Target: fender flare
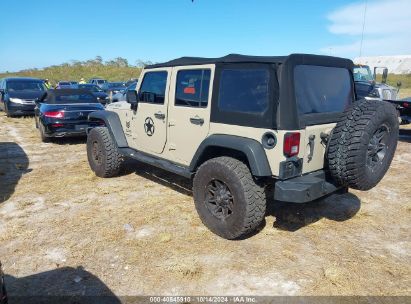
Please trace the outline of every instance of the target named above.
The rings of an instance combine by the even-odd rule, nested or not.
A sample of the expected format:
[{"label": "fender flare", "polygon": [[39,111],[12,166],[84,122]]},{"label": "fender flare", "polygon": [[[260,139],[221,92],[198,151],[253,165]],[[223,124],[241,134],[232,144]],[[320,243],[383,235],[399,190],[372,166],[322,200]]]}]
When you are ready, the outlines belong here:
[{"label": "fender flare", "polygon": [[272,175],[271,169],[264,149],[261,143],[253,139],[230,135],[219,135],[215,134],[208,137],[201,143],[194,156],[190,164],[189,169],[190,171],[194,172],[200,164],[201,159],[207,149],[215,147],[227,148],[241,152],[246,156],[252,173],[255,176],[263,177]]},{"label": "fender flare", "polygon": [[128,143],[123,130],[120,119],[117,113],[110,111],[93,111],[88,116],[88,121],[97,120],[103,120],[110,133],[113,139],[116,143],[118,148],[125,148],[129,147]]}]

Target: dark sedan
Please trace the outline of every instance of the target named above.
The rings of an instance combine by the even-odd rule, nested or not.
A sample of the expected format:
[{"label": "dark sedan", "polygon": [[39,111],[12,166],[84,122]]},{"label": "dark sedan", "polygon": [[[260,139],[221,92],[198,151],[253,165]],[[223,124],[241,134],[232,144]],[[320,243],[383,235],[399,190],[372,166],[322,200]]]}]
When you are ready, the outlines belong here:
[{"label": "dark sedan", "polygon": [[130,85],[126,88],[125,89],[120,91],[115,94],[112,95],[111,102],[125,101],[126,99],[127,92],[131,90],[136,90],[137,82],[132,82],[134,83],[130,83]]},{"label": "dark sedan", "polygon": [[110,93],[110,92],[114,94],[121,90],[124,90],[126,87],[124,82],[108,82],[104,84],[103,84],[101,88],[105,91],[105,92]]},{"label": "dark sedan", "polygon": [[34,114],[35,100],[43,95],[46,90],[43,80],[34,78],[5,78],[0,80],[0,108],[5,112],[7,116],[28,115]]},{"label": "dark sedan", "polygon": [[87,129],[98,126],[100,122],[88,122],[88,114],[94,111],[104,110],[104,107],[98,102],[96,97],[88,90],[74,89],[62,89],[60,90],[50,90],[46,92],[42,98],[36,101],[35,116],[36,126],[39,130],[42,141],[45,142],[52,137],[62,137],[81,136],[86,135]]},{"label": "dark sedan", "polygon": [[79,84],[78,87],[80,89],[84,89],[89,91],[97,98],[100,103],[104,105],[108,103],[109,99],[108,94],[104,92],[101,88],[94,84]]}]

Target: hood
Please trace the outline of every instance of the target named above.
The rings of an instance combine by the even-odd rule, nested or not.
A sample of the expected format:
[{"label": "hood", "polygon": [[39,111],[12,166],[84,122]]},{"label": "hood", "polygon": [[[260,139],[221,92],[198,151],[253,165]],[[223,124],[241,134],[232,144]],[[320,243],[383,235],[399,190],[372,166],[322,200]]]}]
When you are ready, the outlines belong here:
[{"label": "hood", "polygon": [[92,94],[98,98],[104,98],[109,96],[104,92],[92,92]]},{"label": "hood", "polygon": [[119,91],[124,90],[127,88],[123,86],[118,86],[120,87],[112,87],[107,90],[108,91]]},{"label": "hood", "polygon": [[34,100],[34,99],[42,97],[46,92],[47,91],[9,91],[7,92],[10,98],[16,98],[28,100]]},{"label": "hood", "polygon": [[355,82],[355,88],[357,96],[357,99],[362,99],[369,95],[371,92],[375,87],[375,83],[371,82],[359,81],[357,82]]},{"label": "hood", "polygon": [[391,86],[384,83],[376,83],[375,87],[378,88],[393,90],[397,91],[395,90],[398,90],[396,88]]}]

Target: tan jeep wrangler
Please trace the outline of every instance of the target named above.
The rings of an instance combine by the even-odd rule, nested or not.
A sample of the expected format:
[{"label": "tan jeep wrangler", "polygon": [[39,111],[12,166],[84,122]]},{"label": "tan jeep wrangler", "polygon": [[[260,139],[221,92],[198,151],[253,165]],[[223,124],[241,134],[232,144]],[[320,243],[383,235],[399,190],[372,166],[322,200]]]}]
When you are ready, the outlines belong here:
[{"label": "tan jeep wrangler", "polygon": [[386,102],[361,100],[356,102],[351,60],[325,56],[294,54],[283,57],[270,57],[231,55],[220,58],[197,58],[185,57],[161,64],[149,66],[143,70],[136,91],[127,92],[127,101],[109,105],[106,110],[89,114],[89,120],[103,120],[106,126],[89,129],[87,148],[89,164],[98,177],[111,177],[118,174],[124,158],[132,158],[189,178],[193,178],[193,195],[197,211],[204,224],[212,231],[223,238],[232,239],[243,237],[257,228],[264,218],[269,185],[274,185],[274,199],[288,202],[305,203],[337,191],[345,191],[349,187],[362,190],[372,189],[382,178],[390,165],[396,148],[398,133],[397,113],[393,106]]}]

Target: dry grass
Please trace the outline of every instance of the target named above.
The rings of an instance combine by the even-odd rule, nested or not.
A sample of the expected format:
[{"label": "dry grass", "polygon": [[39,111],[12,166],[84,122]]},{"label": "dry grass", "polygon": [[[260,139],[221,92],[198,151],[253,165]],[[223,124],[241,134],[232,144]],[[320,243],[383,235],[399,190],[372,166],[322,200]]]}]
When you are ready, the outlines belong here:
[{"label": "dry grass", "polygon": [[[411,256],[410,222],[411,210],[411,187],[408,181],[411,170],[411,135],[402,135],[394,161],[387,175],[379,186],[368,192],[355,191],[351,194],[337,198],[333,197],[307,205],[282,205],[277,202],[271,206],[262,231],[248,239],[234,242],[221,239],[209,232],[198,218],[189,191],[190,183],[179,177],[142,165],[132,165],[131,173],[112,179],[97,178],[88,167],[84,141],[75,141],[44,144],[40,141],[31,118],[9,119],[1,116],[0,151],[0,181],[13,181],[14,174],[21,173],[10,194],[3,193],[11,188],[1,188],[0,193],[7,199],[0,203],[0,254],[6,273],[15,277],[21,277],[59,268],[81,266],[102,281],[117,295],[150,294],[170,294],[339,295],[410,295]],[[28,158],[28,165],[22,157],[2,149],[1,143],[14,141],[23,149]],[[71,292],[72,281],[58,283],[62,292]],[[18,292],[11,286],[11,292]]]}]

